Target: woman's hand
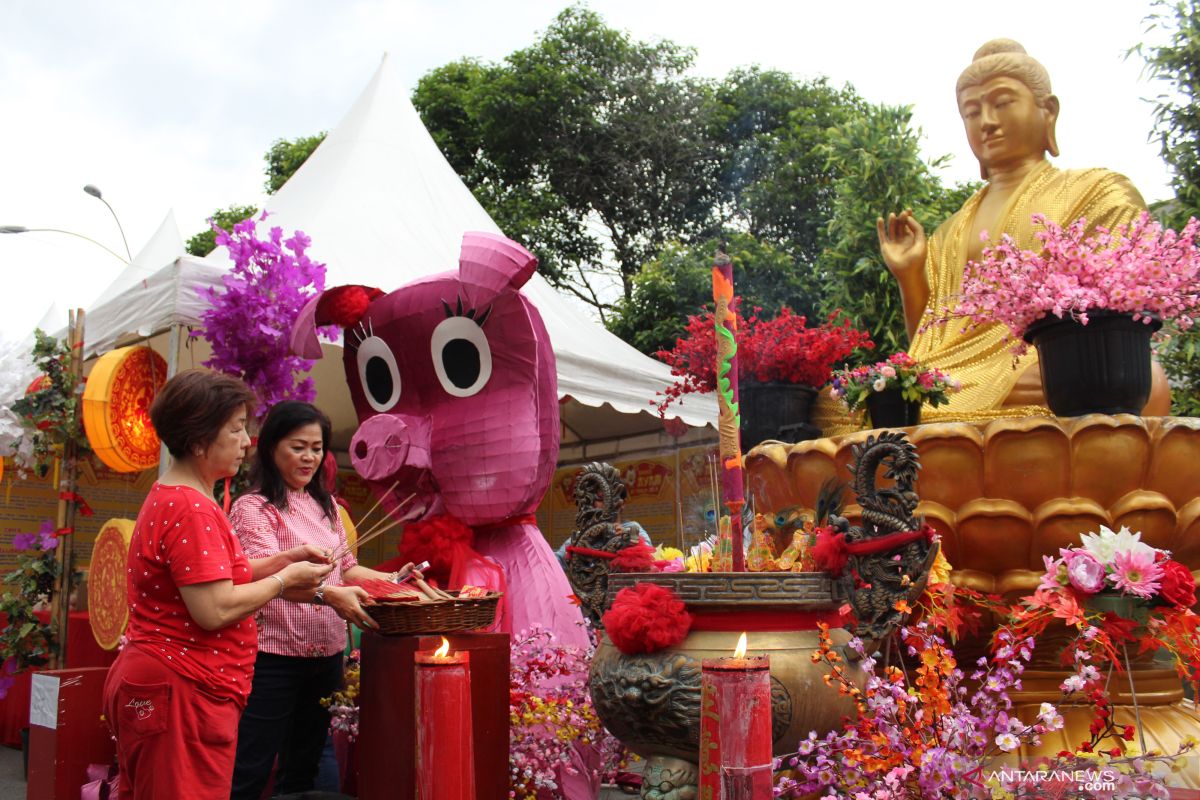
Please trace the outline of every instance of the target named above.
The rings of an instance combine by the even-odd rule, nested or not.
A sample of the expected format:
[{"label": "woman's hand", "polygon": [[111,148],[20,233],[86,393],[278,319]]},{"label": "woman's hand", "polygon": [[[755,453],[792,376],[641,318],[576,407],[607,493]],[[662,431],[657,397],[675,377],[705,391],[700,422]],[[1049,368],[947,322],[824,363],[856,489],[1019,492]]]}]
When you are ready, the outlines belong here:
[{"label": "woman's hand", "polygon": [[398,582],[411,575],[418,579],[423,579],[424,577],[422,573],[416,570],[413,562],[409,562],[388,577],[394,582]]},{"label": "woman's hand", "polygon": [[298,561],[286,566],[276,574],[288,589],[315,589],[333,569],[333,565],[328,563],[318,564],[307,561]]},{"label": "woman's hand", "polygon": [[360,586],[327,586],[324,593],[324,600],[342,619],[368,629],[377,629],[378,625],[367,613],[363,606],[363,602],[369,600],[369,594]]},{"label": "woman's hand", "polygon": [[284,552],[285,557],[291,562],[308,562],[325,565],[330,562],[329,555],[329,551],[307,543],[292,548]]}]

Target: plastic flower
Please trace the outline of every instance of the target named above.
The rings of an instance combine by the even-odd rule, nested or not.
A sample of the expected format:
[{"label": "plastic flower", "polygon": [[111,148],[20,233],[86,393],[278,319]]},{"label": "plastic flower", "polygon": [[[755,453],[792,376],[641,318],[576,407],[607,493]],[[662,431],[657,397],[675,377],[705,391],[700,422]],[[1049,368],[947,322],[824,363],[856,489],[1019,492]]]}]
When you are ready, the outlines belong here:
[{"label": "plastic flower", "polygon": [[1158,551],[1141,541],[1141,532],[1131,532],[1128,527],[1123,526],[1119,531],[1115,532],[1105,526],[1101,526],[1099,533],[1086,533],[1081,536],[1082,547],[1088,551],[1103,565],[1108,565],[1112,564],[1117,554],[1125,552],[1136,552],[1154,557]]},{"label": "plastic flower", "polygon": [[1059,549],[1066,569],[1066,574],[1071,586],[1078,590],[1088,594],[1093,594],[1104,588],[1105,569],[1089,551],[1072,548]]},{"label": "plastic flower", "polygon": [[[875,346],[866,332],[855,329],[839,310],[818,326],[808,327],[808,320],[784,305],[773,319],[760,317],[761,309],[756,308],[747,319],[739,311],[740,298],[735,298],[733,306],[736,323],[740,381],[747,383],[778,382],[820,387],[830,381],[834,365],[843,361],[859,348],[871,349]],[[670,404],[688,393],[716,391],[716,342],[713,313],[708,311],[698,316],[689,316],[684,333],[670,350],[659,350],[655,355],[669,365],[676,380],[662,395],[662,402],[651,401],[662,417]]]},{"label": "plastic flower", "polygon": [[1155,554],[1136,551],[1123,551],[1116,555],[1113,566],[1113,581],[1115,586],[1122,591],[1148,599],[1153,597],[1158,591],[1163,573],[1162,567],[1155,562]]},{"label": "plastic flower", "polygon": [[1150,314],[1175,322],[1180,331],[1191,328],[1200,309],[1200,251],[1196,244],[1200,222],[1192,218],[1179,233],[1164,228],[1145,212],[1133,223],[1110,230],[1098,225],[1089,236],[1085,218],[1062,227],[1039,214],[1033,216],[1034,223],[1044,229],[1035,234],[1041,245],[1035,250],[1020,250],[1009,235],[1002,236],[999,244],[984,248],[982,261],[968,263],[956,307],[937,309],[921,329],[959,317],[974,326],[999,323],[1008,327],[1015,354],[1028,349],[1021,337],[1032,323],[1044,317],[1073,318],[1086,325],[1089,311],[1103,310],[1133,314],[1136,320]]}]

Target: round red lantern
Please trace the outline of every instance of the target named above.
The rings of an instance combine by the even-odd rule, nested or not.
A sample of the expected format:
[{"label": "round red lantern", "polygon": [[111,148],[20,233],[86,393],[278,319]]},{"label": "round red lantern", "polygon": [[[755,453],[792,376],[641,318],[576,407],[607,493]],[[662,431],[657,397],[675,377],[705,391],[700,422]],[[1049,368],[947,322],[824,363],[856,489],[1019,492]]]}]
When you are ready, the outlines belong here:
[{"label": "round red lantern", "polygon": [[134,529],[134,521],[126,519],[110,519],[104,524],[94,543],[90,568],[88,574],[88,604],[90,625],[96,642],[107,651],[117,647],[128,623],[127,572],[126,562],[129,546]]},{"label": "round red lantern", "polygon": [[89,444],[103,463],[118,472],[136,472],[154,467],[159,461],[160,441],[150,421],[149,408],[157,392],[166,379],[167,368],[164,359],[147,346],[133,346],[110,351],[100,358],[94,366],[88,378],[83,396],[83,422]]}]

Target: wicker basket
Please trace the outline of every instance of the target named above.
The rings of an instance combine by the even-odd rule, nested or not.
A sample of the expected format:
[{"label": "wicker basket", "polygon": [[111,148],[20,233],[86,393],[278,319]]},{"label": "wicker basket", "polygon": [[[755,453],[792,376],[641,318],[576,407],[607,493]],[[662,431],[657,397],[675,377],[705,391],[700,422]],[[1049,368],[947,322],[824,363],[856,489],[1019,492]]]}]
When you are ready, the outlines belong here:
[{"label": "wicker basket", "polygon": [[378,632],[385,635],[402,635],[427,634],[474,630],[491,626],[495,620],[497,605],[502,593],[496,592],[480,598],[458,598],[450,600],[419,602],[392,602],[380,601],[368,608],[368,613],[379,626]]}]

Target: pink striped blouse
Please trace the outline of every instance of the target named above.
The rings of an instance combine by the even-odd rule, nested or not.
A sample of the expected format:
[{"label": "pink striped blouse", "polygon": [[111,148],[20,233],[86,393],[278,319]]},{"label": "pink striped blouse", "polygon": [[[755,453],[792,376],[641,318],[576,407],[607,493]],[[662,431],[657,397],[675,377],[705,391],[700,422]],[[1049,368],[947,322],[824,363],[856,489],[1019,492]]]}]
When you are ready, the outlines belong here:
[{"label": "pink striped blouse", "polygon": [[[253,559],[267,557],[307,543],[322,549],[337,549],[345,544],[346,538],[340,514],[331,523],[318,503],[306,492],[288,490],[286,510],[277,509],[260,494],[246,494],[237,499],[231,508],[230,521],[248,558]],[[342,651],[346,645],[346,624],[330,607],[274,599],[256,613],[260,651],[277,655],[307,657],[330,656]],[[325,585],[339,585],[343,582],[342,573],[358,564],[353,554],[346,554],[326,578]]]}]

